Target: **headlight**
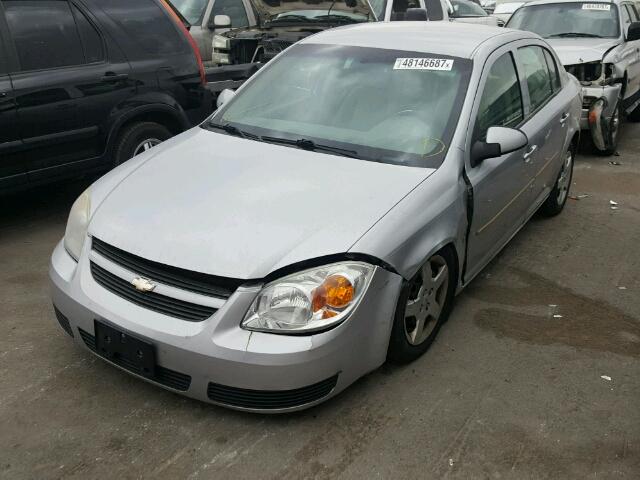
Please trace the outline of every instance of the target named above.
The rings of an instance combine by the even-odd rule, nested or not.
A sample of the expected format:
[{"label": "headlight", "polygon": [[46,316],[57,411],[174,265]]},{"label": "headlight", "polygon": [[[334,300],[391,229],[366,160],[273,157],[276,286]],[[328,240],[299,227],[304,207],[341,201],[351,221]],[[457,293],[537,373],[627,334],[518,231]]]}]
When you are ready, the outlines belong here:
[{"label": "headlight", "polygon": [[219,50],[228,50],[229,48],[229,40],[227,37],[220,35],[214,35],[212,44],[214,51]]},{"label": "headlight", "polygon": [[64,243],[65,248],[70,255],[77,260],[79,259],[85,239],[87,235],[87,230],[89,221],[90,205],[90,193],[88,188],[78,198],[74,203],[70,212],[65,232]]},{"label": "headlight", "polygon": [[312,269],[282,278],[265,286],[257,296],[248,311],[242,323],[242,327],[249,330],[283,333],[307,333],[332,327],[342,322],[357,305],[365,293],[375,267],[361,262],[343,262]]}]

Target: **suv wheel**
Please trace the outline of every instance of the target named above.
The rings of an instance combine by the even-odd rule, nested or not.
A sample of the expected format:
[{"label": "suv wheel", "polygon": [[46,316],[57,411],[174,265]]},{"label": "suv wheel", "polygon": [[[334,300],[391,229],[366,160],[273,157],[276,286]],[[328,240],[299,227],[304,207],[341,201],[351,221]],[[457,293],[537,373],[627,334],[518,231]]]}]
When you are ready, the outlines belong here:
[{"label": "suv wheel", "polygon": [[119,165],[139,154],[159,144],[168,139],[172,136],[171,132],[164,126],[154,122],[139,122],[126,127],[120,134],[114,146],[114,165]]},{"label": "suv wheel", "polygon": [[605,149],[597,151],[604,156],[612,155],[616,152],[618,144],[618,136],[621,121],[620,108],[620,102],[618,102],[611,117],[604,130],[603,134],[606,145]]}]

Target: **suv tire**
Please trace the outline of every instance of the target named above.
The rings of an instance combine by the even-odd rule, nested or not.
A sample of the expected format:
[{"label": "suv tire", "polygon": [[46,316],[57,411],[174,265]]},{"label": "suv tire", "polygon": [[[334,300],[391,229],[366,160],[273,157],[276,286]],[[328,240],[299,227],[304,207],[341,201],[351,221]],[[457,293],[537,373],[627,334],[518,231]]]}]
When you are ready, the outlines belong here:
[{"label": "suv tire", "polygon": [[171,132],[163,125],[153,122],[136,122],[124,128],[118,137],[115,143],[114,148],[113,162],[114,166],[120,165],[140,153],[172,137]]}]

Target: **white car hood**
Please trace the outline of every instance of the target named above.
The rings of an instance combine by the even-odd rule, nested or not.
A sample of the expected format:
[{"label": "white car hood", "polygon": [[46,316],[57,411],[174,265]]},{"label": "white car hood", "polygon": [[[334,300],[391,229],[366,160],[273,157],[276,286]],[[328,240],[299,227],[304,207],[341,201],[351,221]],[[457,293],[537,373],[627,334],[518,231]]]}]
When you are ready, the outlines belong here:
[{"label": "white car hood", "polygon": [[153,149],[158,152],[123,179],[116,174],[110,177],[120,180],[96,209],[89,226],[89,234],[130,253],[168,265],[221,276],[245,279],[262,278],[278,268],[316,257],[347,252],[357,240],[409,192],[435,170],[385,164],[311,152],[293,148],[247,140],[197,128]]},{"label": "white car hood", "polygon": [[554,49],[563,65],[571,65],[602,60],[606,52],[620,43],[620,39],[578,38],[569,38],[555,39],[545,39]]}]

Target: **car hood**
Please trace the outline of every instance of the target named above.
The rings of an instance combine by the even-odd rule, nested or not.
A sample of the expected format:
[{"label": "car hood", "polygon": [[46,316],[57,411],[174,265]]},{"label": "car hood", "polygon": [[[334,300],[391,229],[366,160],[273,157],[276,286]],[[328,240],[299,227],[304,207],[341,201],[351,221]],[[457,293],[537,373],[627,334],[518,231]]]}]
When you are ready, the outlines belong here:
[{"label": "car hood", "polygon": [[578,38],[565,38],[561,39],[545,39],[554,49],[563,65],[571,65],[602,60],[606,52],[620,43],[620,39]]},{"label": "car hood", "polygon": [[154,148],[157,152],[125,177],[113,175],[118,182],[95,210],[89,226],[89,234],[121,249],[147,259],[182,268],[221,276],[245,279],[263,278],[276,269],[302,261],[327,255],[344,253],[385,214],[434,170],[385,164],[324,154],[243,139],[196,128],[167,143]]},{"label": "car hood", "polygon": [[343,0],[336,0],[335,3],[331,0],[298,0],[290,1],[256,0],[251,0],[261,20],[270,20],[281,14],[290,12],[294,14],[296,11],[323,10],[334,12],[345,12],[355,14],[359,14],[375,18],[368,0],[351,0],[354,2]]}]

